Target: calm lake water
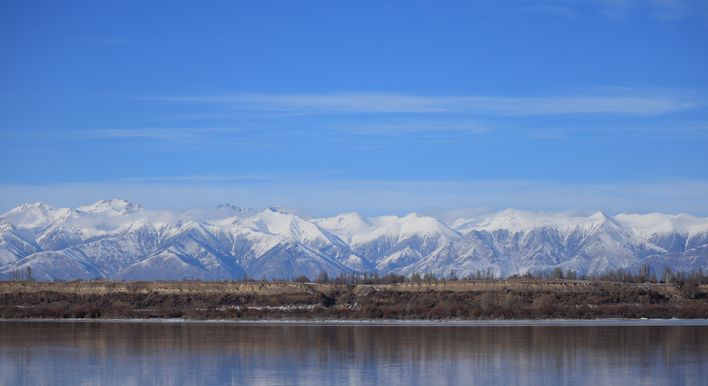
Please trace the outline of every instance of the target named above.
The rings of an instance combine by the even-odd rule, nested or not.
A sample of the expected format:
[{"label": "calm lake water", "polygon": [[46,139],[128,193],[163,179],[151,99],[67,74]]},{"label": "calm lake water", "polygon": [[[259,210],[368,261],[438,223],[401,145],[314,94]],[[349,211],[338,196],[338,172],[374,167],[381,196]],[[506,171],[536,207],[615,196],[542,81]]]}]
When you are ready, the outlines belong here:
[{"label": "calm lake water", "polygon": [[155,384],[314,385],[350,384],[355,385],[515,384],[524,385],[559,384],[588,385],[615,384],[675,384],[708,385],[708,325],[627,326],[623,325],[510,325],[505,326],[417,325],[303,325],[271,324],[92,322],[28,322],[0,321],[0,385],[151,385]]}]

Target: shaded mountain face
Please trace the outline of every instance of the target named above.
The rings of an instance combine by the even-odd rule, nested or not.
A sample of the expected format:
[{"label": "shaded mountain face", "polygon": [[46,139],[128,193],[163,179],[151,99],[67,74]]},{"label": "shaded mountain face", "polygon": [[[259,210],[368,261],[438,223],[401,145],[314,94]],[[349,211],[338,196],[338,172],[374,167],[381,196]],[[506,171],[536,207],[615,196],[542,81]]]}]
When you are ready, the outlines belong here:
[{"label": "shaded mountain face", "polygon": [[54,208],[42,203],[24,204],[0,215],[0,279],[10,279],[31,270],[33,278],[44,280],[92,279],[97,278],[129,280],[181,280],[185,279],[226,280],[244,278],[288,279],[304,275],[312,279],[324,271],[331,277],[344,273],[410,274],[431,272],[439,276],[464,277],[481,273],[502,277],[514,274],[545,272],[558,268],[591,275],[616,269],[637,270],[645,264],[658,274],[667,266],[676,271],[708,270],[708,219],[687,215],[645,214],[622,214],[612,217],[600,212],[587,216],[506,210],[498,212],[471,212],[467,217],[439,219],[414,213],[404,216],[364,217],[357,213],[347,213],[327,218],[313,218],[291,209],[274,207],[259,211],[230,205],[182,211],[152,211],[125,200],[114,199],[74,208]]}]

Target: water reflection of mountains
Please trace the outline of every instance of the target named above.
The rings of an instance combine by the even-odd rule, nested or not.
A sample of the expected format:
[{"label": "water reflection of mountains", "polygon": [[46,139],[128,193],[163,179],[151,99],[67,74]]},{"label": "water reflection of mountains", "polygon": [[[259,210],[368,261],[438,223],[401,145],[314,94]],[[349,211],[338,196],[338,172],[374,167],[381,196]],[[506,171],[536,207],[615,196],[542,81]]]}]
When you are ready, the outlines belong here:
[{"label": "water reflection of mountains", "polygon": [[[148,382],[151,377],[174,380],[178,384],[206,383],[271,384],[367,384],[495,383],[540,384],[552,379],[560,383],[600,384],[626,382],[692,383],[708,377],[708,326],[481,326],[471,327],[449,326],[346,326],[102,323],[4,322],[0,324],[0,384],[51,383],[53,375],[72,383],[109,381],[127,384]],[[47,372],[47,368],[62,369],[59,373]],[[109,369],[97,370],[107,364]]]}]

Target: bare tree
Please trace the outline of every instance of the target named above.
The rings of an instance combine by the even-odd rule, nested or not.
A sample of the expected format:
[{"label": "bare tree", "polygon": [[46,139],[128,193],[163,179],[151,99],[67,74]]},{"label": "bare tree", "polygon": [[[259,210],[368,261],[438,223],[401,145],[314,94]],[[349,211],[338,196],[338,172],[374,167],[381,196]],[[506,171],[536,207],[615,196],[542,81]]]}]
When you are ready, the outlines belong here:
[{"label": "bare tree", "polygon": [[317,282],[320,283],[329,283],[330,280],[328,275],[327,272],[323,271],[321,271],[318,276],[317,278]]}]

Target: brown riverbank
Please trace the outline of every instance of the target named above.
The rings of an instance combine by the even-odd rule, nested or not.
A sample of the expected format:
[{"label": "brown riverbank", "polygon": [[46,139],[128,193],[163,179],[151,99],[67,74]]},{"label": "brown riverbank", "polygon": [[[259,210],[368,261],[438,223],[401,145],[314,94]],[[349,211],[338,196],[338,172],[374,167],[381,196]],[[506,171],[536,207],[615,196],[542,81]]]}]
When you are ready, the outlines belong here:
[{"label": "brown riverbank", "polygon": [[437,319],[551,319],[638,318],[708,318],[708,285],[679,285],[668,283],[626,283],[583,280],[520,280],[460,281],[363,285],[349,285],[279,282],[119,282],[95,281],[58,282],[0,282],[0,318],[153,318],[220,319],[394,319],[414,320]]}]

